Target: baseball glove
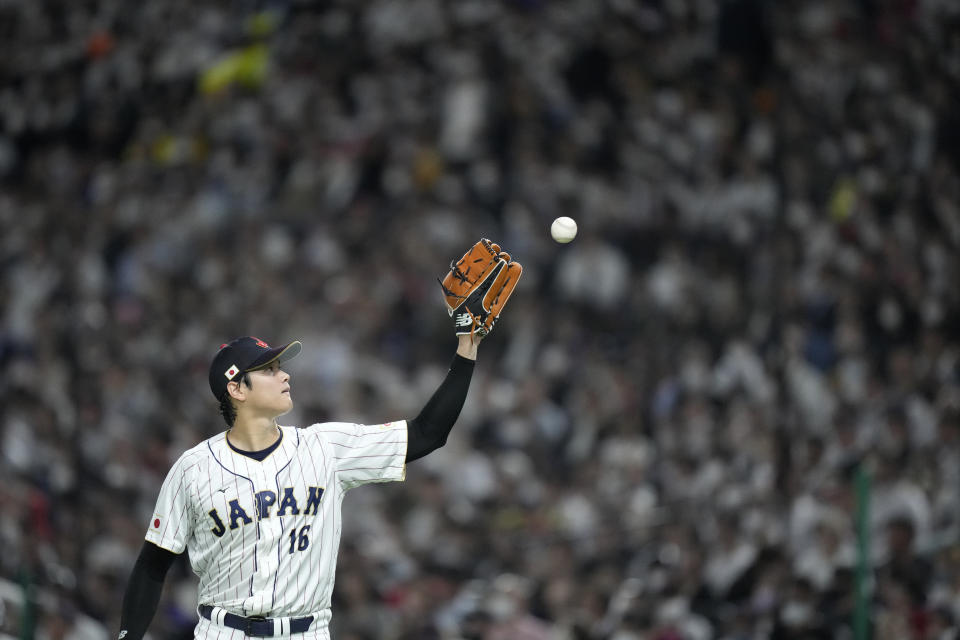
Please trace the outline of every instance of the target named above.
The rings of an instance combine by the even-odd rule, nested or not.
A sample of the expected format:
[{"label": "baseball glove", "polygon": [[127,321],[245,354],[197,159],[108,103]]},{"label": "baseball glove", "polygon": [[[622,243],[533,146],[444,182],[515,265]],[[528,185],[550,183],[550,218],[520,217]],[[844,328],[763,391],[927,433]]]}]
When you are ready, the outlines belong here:
[{"label": "baseball glove", "polygon": [[522,265],[512,260],[511,255],[501,250],[500,246],[482,238],[468,250],[460,260],[451,262],[449,273],[440,281],[449,315],[454,318],[456,335],[476,334],[483,338],[491,331],[502,310],[506,305],[522,273]]}]

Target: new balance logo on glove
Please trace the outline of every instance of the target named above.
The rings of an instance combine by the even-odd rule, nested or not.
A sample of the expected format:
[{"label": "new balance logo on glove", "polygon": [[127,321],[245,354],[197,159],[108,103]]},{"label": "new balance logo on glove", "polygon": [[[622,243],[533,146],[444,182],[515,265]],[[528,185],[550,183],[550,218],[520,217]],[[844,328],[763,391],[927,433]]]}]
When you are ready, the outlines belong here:
[{"label": "new balance logo on glove", "polygon": [[468,313],[457,314],[455,321],[455,327],[466,327],[471,326],[473,321],[472,316]]}]

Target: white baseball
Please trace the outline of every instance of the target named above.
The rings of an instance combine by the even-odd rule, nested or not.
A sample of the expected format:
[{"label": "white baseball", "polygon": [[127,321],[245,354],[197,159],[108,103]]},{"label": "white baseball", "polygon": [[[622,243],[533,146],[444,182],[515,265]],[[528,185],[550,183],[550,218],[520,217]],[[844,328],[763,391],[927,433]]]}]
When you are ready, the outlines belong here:
[{"label": "white baseball", "polygon": [[561,243],[568,243],[574,239],[577,233],[577,224],[571,217],[562,216],[555,219],[550,227],[551,235],[556,242]]}]

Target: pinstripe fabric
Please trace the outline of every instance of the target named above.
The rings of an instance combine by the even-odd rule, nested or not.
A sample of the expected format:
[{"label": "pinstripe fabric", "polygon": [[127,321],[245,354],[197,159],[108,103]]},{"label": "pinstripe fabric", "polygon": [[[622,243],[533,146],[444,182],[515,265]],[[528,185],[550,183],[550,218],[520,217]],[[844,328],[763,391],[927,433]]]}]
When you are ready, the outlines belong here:
[{"label": "pinstripe fabric", "polygon": [[[145,539],[178,554],[186,548],[193,569],[199,577],[199,603],[218,606],[241,616],[296,617],[322,611],[320,626],[327,627],[340,536],[342,498],[350,488],[373,482],[397,481],[404,479],[407,442],[406,421],[376,425],[341,423],[316,424],[306,428],[281,427],[282,441],[261,463],[232,450],[223,432],[184,453],[171,468],[164,482]],[[234,631],[201,618],[196,637],[219,637],[230,640]]]}]

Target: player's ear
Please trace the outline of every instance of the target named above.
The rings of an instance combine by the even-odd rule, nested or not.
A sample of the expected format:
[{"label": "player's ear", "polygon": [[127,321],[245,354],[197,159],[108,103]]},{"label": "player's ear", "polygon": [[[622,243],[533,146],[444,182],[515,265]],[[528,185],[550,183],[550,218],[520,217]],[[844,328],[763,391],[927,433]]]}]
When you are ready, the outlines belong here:
[{"label": "player's ear", "polygon": [[227,391],[230,396],[235,399],[241,401],[245,399],[245,391],[243,387],[239,382],[235,381],[230,381],[227,385]]}]

